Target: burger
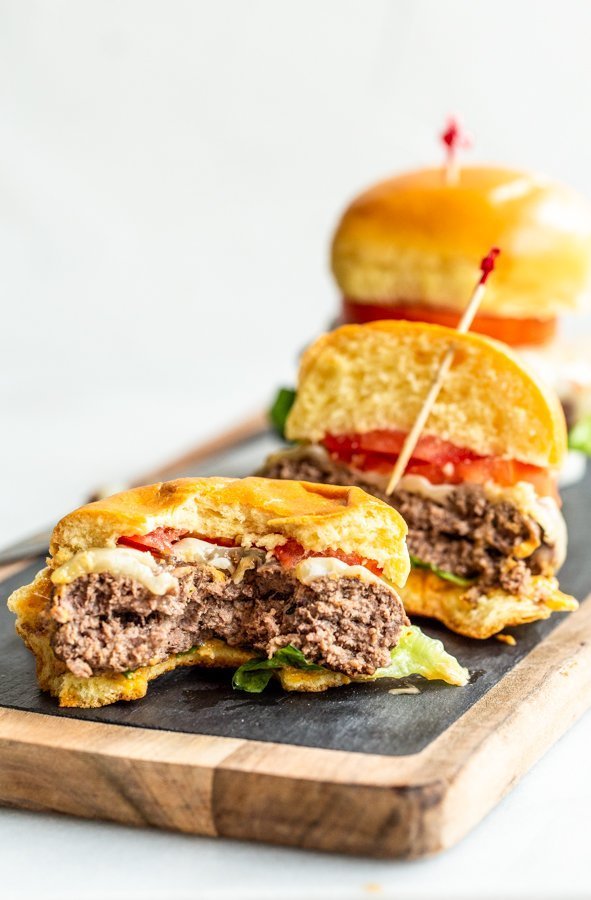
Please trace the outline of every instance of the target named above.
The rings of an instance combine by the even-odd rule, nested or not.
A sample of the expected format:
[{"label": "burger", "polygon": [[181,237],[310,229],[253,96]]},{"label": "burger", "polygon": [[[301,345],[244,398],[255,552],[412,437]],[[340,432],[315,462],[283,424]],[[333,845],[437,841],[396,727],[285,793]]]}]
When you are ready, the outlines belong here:
[{"label": "burger", "polygon": [[538,175],[497,167],[463,167],[451,183],[440,168],[424,169],[395,177],[376,185],[355,199],[342,215],[332,242],[332,269],[342,295],[341,322],[358,324],[383,319],[422,321],[456,328],[471,290],[483,248],[496,244],[503,249],[472,330],[502,341],[522,352],[530,366],[559,393],[571,432],[571,445],[591,454],[591,360],[586,341],[564,337],[558,330],[559,316],[578,315],[591,309],[591,205],[571,188]]},{"label": "burger", "polygon": [[464,685],[469,673],[435,641],[410,624],[396,589],[404,584],[409,570],[405,522],[394,509],[358,488],[261,479],[188,478],[134,489],[85,506],[62,518],[53,533],[47,567],[9,598],[9,606],[17,617],[17,631],[36,658],[39,685],[69,707],[93,707],[144,697],[149,681],[180,666],[227,667],[234,669],[233,687],[257,693],[275,676],[285,690],[314,692],[355,682],[414,674]]},{"label": "burger", "polygon": [[[269,457],[261,473],[272,478],[301,478],[313,483],[356,485],[396,507],[406,521],[412,570],[400,593],[407,613],[434,617],[459,634],[485,639],[510,626],[547,618],[554,611],[575,609],[577,601],[561,592],[555,576],[566,555],[566,530],[556,484],[556,471],[562,462],[567,442],[564,415],[556,395],[524,366],[524,362],[503,344],[473,333],[462,334],[442,326],[400,320],[343,326],[317,340],[303,355],[295,398],[286,419],[285,433],[296,444]],[[413,454],[393,494],[388,494],[389,479],[407,436],[419,414],[441,361],[451,346],[455,348],[453,362]]]}]

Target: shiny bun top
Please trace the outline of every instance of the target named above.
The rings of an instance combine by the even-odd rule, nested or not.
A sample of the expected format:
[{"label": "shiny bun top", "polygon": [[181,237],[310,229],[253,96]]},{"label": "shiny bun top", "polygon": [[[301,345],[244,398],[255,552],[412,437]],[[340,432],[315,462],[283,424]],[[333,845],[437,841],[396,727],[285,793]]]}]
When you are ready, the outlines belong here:
[{"label": "shiny bun top", "polygon": [[538,175],[496,167],[463,167],[455,184],[446,182],[443,168],[425,169],[395,177],[374,186],[354,200],[345,212],[337,228],[332,245],[332,269],[344,296],[359,302],[391,304],[414,304],[458,310],[463,309],[471,292],[483,252],[494,244],[502,248],[502,255],[480,311],[485,313],[515,317],[552,317],[561,311],[576,310],[588,306],[591,296],[591,205],[571,188]]}]

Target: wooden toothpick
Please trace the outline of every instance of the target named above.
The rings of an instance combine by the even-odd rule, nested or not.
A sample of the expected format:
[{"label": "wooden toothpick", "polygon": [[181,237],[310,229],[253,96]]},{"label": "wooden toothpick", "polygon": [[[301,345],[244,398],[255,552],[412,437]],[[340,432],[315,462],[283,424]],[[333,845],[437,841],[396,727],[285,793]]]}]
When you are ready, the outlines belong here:
[{"label": "wooden toothpick", "polygon": [[444,170],[445,181],[449,184],[455,184],[459,179],[459,173],[458,150],[469,148],[472,144],[472,139],[470,135],[464,131],[459,120],[451,116],[448,120],[445,130],[441,135],[441,139],[445,146],[446,150],[446,164]]},{"label": "wooden toothpick", "polygon": [[[429,415],[436,401],[455,354],[456,346],[453,342],[447,350],[441,362],[422,407],[411,429],[406,438],[391,475],[386,491],[388,497],[395,490],[418,443],[420,437]],[[470,328],[485,293],[487,280],[495,266],[495,261],[501,251],[495,246],[481,262],[481,276],[476,285],[468,304],[457,328],[457,333],[466,333]]]}]

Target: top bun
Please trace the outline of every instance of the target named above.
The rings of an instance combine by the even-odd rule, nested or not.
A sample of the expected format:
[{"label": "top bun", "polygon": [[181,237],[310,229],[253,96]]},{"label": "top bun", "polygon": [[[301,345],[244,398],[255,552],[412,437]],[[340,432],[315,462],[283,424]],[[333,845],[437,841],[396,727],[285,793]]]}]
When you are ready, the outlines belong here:
[{"label": "top bun", "polygon": [[299,374],[297,396],[286,423],[287,438],[294,440],[320,441],[326,435],[362,433],[379,429],[410,431],[427,395],[439,363],[452,343],[457,347],[455,356],[424,430],[426,434],[433,435],[483,456],[499,456],[546,468],[559,466],[566,450],[566,429],[564,415],[557,396],[537,379],[505,345],[473,333],[462,334],[442,326],[406,321],[379,321],[361,325],[346,325],[319,338],[304,354]]},{"label": "top bun", "polygon": [[243,545],[255,544],[270,549],[293,538],[307,550],[316,552],[333,549],[356,554],[377,562],[388,579],[399,586],[405,584],[410,565],[405,540],[407,529],[403,518],[388,505],[358,488],[251,477],[242,479],[213,478],[186,478],[136,488],[84,506],[64,517],[54,529],[50,545],[50,567],[58,567],[79,551],[100,547],[115,547],[120,536],[145,535],[159,527],[182,529],[205,538],[230,540]]},{"label": "top bun", "polygon": [[569,187],[532,174],[493,167],[463,167],[455,184],[445,182],[442,168],[420,170],[384,181],[358,197],[343,214],[332,243],[332,269],[344,296],[358,302],[413,305],[418,304],[458,311],[464,309],[477,278],[480,260],[492,245],[502,249],[479,312],[508,317],[541,319],[588,306],[591,295],[591,205]]}]

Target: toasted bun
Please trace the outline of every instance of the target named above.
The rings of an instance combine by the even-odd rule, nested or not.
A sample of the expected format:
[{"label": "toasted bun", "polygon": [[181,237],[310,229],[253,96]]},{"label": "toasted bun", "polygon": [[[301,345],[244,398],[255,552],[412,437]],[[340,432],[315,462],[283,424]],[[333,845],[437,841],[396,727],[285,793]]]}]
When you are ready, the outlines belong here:
[{"label": "toasted bun", "polygon": [[401,595],[407,614],[436,618],[453,631],[471,638],[486,639],[508,627],[548,618],[554,611],[574,611],[578,606],[577,600],[559,591],[558,581],[554,577],[536,576],[532,579],[530,595],[526,597],[517,597],[501,589],[493,589],[474,598],[474,588],[469,589],[457,586],[428,571],[413,569]]},{"label": "toasted bun", "polygon": [[50,545],[50,567],[59,566],[79,551],[100,547],[114,547],[122,535],[144,535],[159,527],[182,529],[206,538],[231,540],[243,545],[255,544],[270,549],[293,538],[307,550],[317,552],[332,548],[377,561],[390,581],[400,586],[406,579],[410,565],[405,540],[407,529],[402,517],[386,504],[357,488],[251,477],[242,479],[220,478],[186,478],[137,488],[82,507],[63,518],[54,529]]},{"label": "toasted bun", "polygon": [[591,295],[591,206],[571,188],[532,174],[500,168],[463,167],[455,184],[446,183],[441,169],[424,169],[382,182],[358,197],[347,209],[338,226],[332,245],[332,270],[344,295],[356,301],[431,305],[459,311],[464,308],[476,278],[481,258],[493,244],[503,248],[481,308],[482,313],[519,317],[549,318],[563,311],[575,310],[588,306]]},{"label": "toasted bun", "polygon": [[[216,668],[237,668],[256,654],[247,649],[230,647],[221,640],[211,640],[185,653],[176,654],[156,664],[139,668],[127,674],[102,674],[84,678],[75,676],[53,652],[47,627],[46,613],[53,588],[48,568],[38,574],[34,582],[14,592],[9,600],[9,607],[17,616],[17,631],[35,657],[39,687],[57,697],[61,707],[96,708],[122,700],[135,700],[145,696],[150,681],[178,667],[193,666]],[[351,679],[341,673],[328,671],[304,671],[287,667],[276,672],[284,690],[317,692],[349,683]]]},{"label": "toasted bun", "polygon": [[558,467],[566,451],[566,430],[563,412],[556,395],[542,384],[504,345],[476,334],[461,334],[445,327],[405,321],[382,321],[361,325],[348,325],[322,336],[305,353],[301,366],[296,400],[288,418],[286,432],[289,439],[317,442],[327,434],[363,433],[375,429],[410,430],[426,397],[439,363],[452,340],[457,349],[454,360],[424,431],[484,456],[500,456],[543,467]]}]

